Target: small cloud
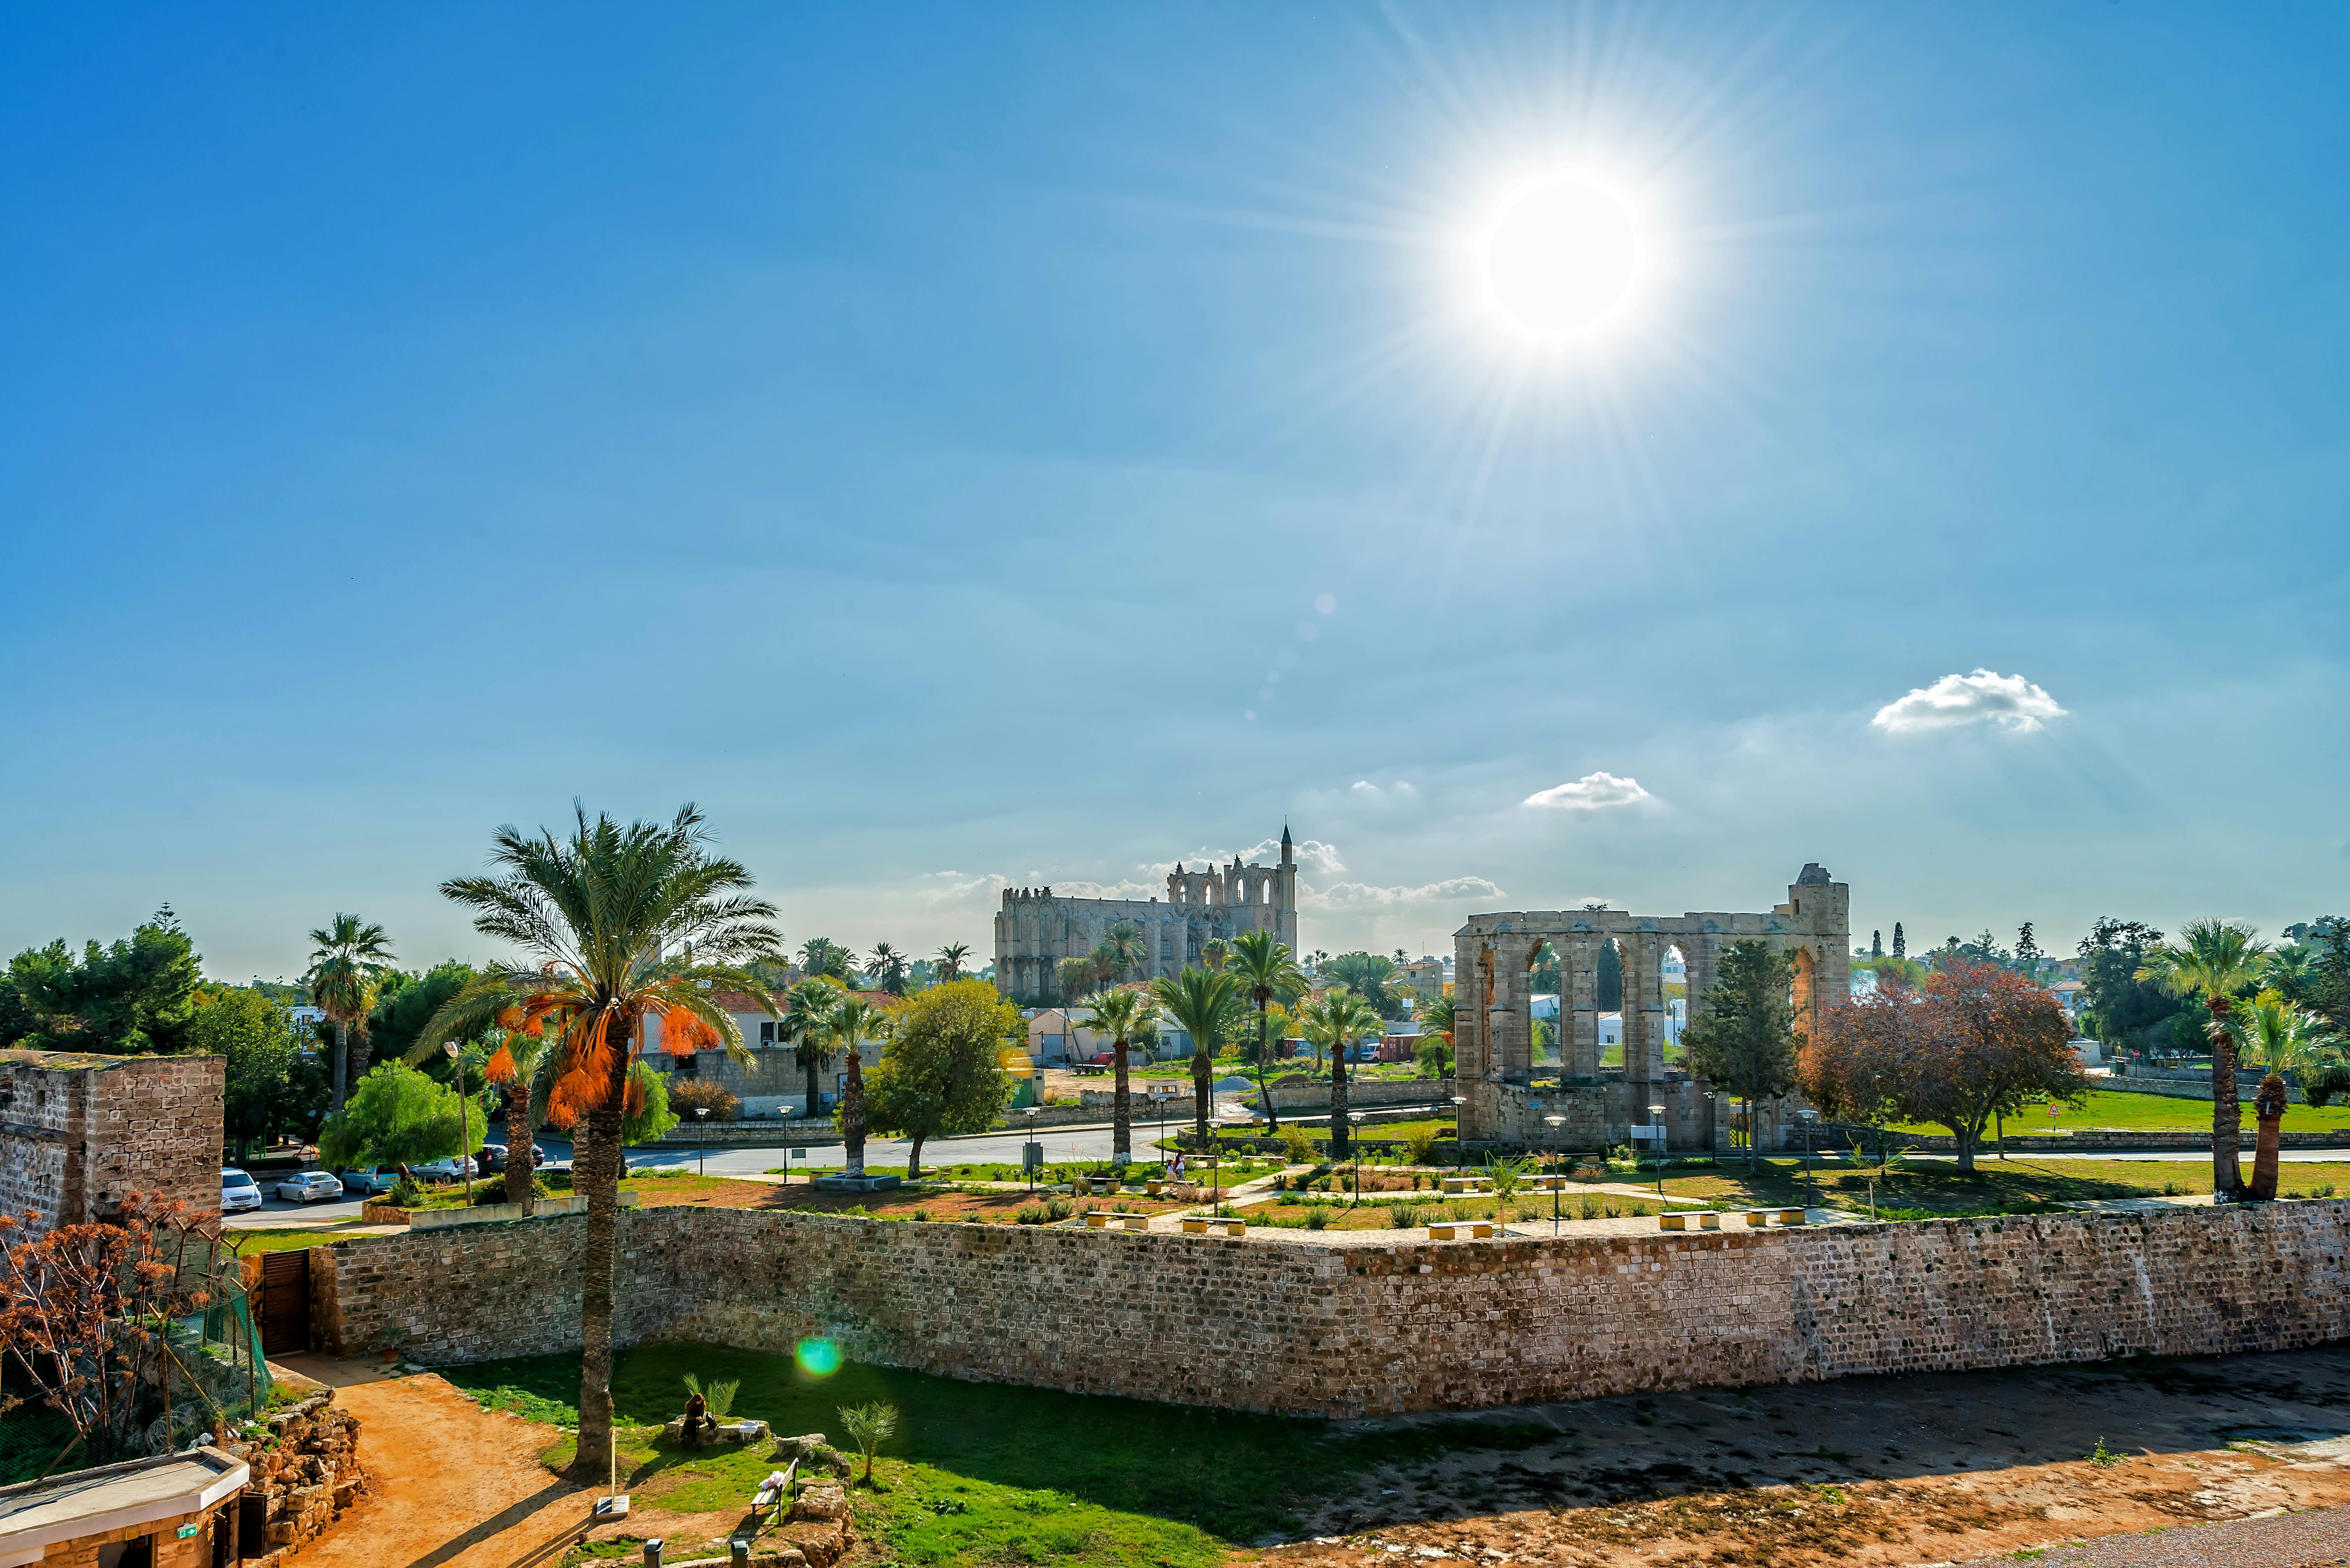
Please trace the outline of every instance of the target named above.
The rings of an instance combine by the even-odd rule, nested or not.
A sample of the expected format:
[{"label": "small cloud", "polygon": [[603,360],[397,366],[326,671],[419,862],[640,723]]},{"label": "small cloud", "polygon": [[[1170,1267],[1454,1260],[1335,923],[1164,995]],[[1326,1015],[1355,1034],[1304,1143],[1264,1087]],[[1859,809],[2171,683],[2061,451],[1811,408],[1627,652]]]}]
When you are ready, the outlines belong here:
[{"label": "small cloud", "polygon": [[1630,805],[1654,797],[1631,777],[1619,777],[1605,772],[1596,772],[1578,780],[1537,792],[1523,801],[1523,805],[1548,808],[1594,810]]},{"label": "small cloud", "polygon": [[1326,889],[1301,887],[1300,906],[1318,909],[1380,909],[1431,901],[1473,898],[1499,899],[1503,891],[1491,880],[1476,877],[1461,877],[1415,887],[1381,887],[1355,883],[1337,883]]},{"label": "small cloud", "polygon": [[995,873],[968,874],[950,870],[925,874],[915,896],[921,902],[931,906],[987,901],[1011,884],[1010,877]]},{"label": "small cloud", "polygon": [[1374,794],[1379,793],[1377,786],[1366,781],[1357,780],[1351,787],[1355,792],[1363,792]]},{"label": "small cloud", "polygon": [[2067,714],[2047,692],[2021,675],[2002,676],[1986,669],[1977,669],[1968,675],[1948,674],[1928,687],[1915,690],[1877,711],[1871,724],[1892,733],[1915,732],[1991,722],[2014,734],[2040,731],[2044,722]]}]

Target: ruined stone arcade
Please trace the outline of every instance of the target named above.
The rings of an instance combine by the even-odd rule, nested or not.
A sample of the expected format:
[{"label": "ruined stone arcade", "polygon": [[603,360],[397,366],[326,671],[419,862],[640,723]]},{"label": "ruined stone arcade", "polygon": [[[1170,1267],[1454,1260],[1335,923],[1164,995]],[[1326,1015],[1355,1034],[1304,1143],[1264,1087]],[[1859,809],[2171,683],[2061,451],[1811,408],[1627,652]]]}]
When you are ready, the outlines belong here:
[{"label": "ruined stone arcade", "polygon": [[[1850,992],[1849,890],[1814,862],[1788,888],[1788,899],[1767,913],[1689,912],[1678,917],[1642,916],[1602,908],[1476,915],[1455,935],[1455,1041],[1461,1139],[1586,1148],[1630,1141],[1635,1126],[1664,1125],[1668,1148],[1712,1151],[1729,1141],[1732,1111],[1709,1083],[1666,1064],[1662,972],[1669,950],[1678,949],[1687,968],[1688,1022],[1697,1023],[1721,949],[1740,939],[1757,938],[1796,955],[1796,1027],[1807,1032]],[[1556,1060],[1538,1059],[1534,1045],[1531,978],[1546,947],[1558,959],[1561,986]],[[1597,986],[1601,949],[1614,944],[1622,971],[1622,1065],[1603,1068]],[[1783,1106],[1756,1106],[1756,1138],[1764,1147],[1778,1146]],[[1555,1130],[1545,1118],[1565,1117]]]}]

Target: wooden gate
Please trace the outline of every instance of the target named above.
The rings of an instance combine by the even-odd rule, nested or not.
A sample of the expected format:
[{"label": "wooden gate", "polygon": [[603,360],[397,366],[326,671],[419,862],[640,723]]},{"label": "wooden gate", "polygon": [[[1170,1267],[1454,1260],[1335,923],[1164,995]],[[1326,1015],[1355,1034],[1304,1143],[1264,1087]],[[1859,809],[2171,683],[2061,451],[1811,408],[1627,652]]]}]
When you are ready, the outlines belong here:
[{"label": "wooden gate", "polygon": [[310,1305],[309,1250],[270,1252],[262,1256],[259,1324],[264,1353],[270,1356],[307,1351],[309,1347]]}]

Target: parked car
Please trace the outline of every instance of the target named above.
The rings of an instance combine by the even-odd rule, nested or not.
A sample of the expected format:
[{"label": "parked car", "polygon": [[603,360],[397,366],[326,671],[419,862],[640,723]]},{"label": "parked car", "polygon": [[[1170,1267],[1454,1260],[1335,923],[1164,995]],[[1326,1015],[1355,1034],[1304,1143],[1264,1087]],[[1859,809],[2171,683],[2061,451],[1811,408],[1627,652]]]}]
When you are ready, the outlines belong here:
[{"label": "parked car", "polygon": [[482,1173],[470,1157],[450,1157],[411,1168],[411,1174],[418,1179],[429,1181],[448,1182],[468,1179]]},{"label": "parked car", "polygon": [[331,1173],[322,1169],[298,1173],[280,1182],[275,1190],[281,1199],[307,1204],[320,1199],[338,1199],[344,1196],[343,1184]]},{"label": "parked car", "polygon": [[265,1201],[263,1192],[252,1176],[244,1170],[236,1168],[223,1168],[221,1210],[224,1214],[260,1209]]},{"label": "parked car", "polygon": [[[502,1144],[485,1144],[476,1157],[477,1163],[484,1173],[498,1173],[504,1170],[509,1151],[508,1146]],[[544,1148],[534,1143],[531,1148],[533,1169],[543,1166],[547,1162]]]},{"label": "parked car", "polygon": [[1114,1065],[1115,1056],[1113,1052],[1099,1052],[1087,1058],[1090,1064],[1101,1066]]},{"label": "parked car", "polygon": [[357,1168],[336,1172],[336,1176],[346,1190],[362,1197],[369,1197],[390,1193],[401,1179],[396,1167],[380,1166],[373,1168]]}]

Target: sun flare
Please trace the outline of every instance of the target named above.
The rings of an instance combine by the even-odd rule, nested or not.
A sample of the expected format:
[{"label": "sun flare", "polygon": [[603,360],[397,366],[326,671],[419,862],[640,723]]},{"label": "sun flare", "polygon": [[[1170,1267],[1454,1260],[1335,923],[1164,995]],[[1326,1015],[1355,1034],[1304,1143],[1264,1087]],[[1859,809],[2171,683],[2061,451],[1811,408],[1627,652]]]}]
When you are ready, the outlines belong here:
[{"label": "sun flare", "polygon": [[1485,303],[1499,317],[1523,334],[1544,340],[1575,340],[1619,320],[1635,297],[1650,258],[1632,206],[1609,189],[1582,175],[1561,175],[1522,186],[1502,202],[1475,247],[1479,283]]}]

